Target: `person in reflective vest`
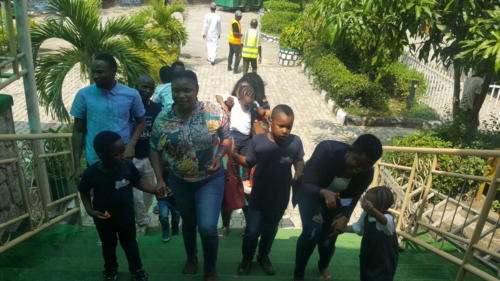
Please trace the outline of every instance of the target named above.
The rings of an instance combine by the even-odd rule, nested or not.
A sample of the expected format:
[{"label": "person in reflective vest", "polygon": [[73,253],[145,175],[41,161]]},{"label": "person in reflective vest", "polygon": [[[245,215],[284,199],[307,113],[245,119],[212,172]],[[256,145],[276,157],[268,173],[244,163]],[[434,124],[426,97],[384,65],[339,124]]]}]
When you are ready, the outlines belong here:
[{"label": "person in reflective vest", "polygon": [[[240,22],[242,16],[242,12],[238,9],[235,13],[235,17],[231,22],[229,38],[229,46],[228,67],[228,71],[234,70],[233,71],[235,74],[238,73],[238,69],[241,57],[241,53],[242,47],[241,43],[242,33],[242,28]],[[233,55],[234,57],[234,67],[232,67],[233,63]]]},{"label": "person in reflective vest", "polygon": [[250,63],[252,67],[252,72],[257,73],[257,60],[259,64],[262,62],[262,50],[260,42],[260,32],[257,30],[258,22],[256,19],[252,19],[250,25],[251,28],[245,32],[243,43],[242,55],[243,59],[243,72],[244,76],[248,71],[249,65]]}]

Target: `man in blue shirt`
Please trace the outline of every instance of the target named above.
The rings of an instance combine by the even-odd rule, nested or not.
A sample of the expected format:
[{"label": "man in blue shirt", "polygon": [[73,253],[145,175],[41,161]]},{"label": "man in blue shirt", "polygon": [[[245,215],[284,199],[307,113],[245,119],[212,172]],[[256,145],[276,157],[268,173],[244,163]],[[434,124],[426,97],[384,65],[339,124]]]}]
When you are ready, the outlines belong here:
[{"label": "man in blue shirt", "polygon": [[99,159],[93,147],[93,141],[96,135],[101,132],[107,130],[117,132],[126,144],[125,157],[130,158],[134,156],[136,143],[144,128],[144,118],[145,110],[139,93],[134,89],[128,87],[116,81],[117,64],[115,59],[111,55],[105,54],[100,54],[95,57],[91,67],[91,71],[92,77],[95,83],[79,90],[76,96],[71,109],[70,114],[75,118],[72,141],[74,153],[74,164],[76,175],[81,175],[80,159],[83,147],[85,144],[85,150],[86,160],[89,165],[96,163]]}]

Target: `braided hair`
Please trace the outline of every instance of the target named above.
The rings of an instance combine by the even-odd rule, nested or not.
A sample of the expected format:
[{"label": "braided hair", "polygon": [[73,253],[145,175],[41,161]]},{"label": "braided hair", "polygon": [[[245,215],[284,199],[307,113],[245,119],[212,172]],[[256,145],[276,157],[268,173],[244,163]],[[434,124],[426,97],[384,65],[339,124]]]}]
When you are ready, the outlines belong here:
[{"label": "braided hair", "polygon": [[252,87],[252,83],[248,77],[243,77],[237,81],[233,90],[232,95],[237,97],[239,99],[246,97],[251,97],[249,98],[255,99],[255,90],[253,86]]},{"label": "braided hair", "polygon": [[380,211],[382,212],[386,212],[394,203],[394,196],[390,188],[389,188],[385,186],[378,186],[370,189],[365,193],[370,194],[368,193],[372,194],[375,198],[376,202],[373,202],[374,206]]}]

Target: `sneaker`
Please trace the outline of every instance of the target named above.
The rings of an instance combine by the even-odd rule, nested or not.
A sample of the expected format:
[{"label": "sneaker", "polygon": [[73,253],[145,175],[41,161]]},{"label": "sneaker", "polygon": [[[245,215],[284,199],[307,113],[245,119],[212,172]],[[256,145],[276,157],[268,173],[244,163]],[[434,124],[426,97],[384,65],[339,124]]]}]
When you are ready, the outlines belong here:
[{"label": "sneaker", "polygon": [[197,258],[195,258],[190,260],[188,259],[185,263],[185,265],[182,271],[182,274],[196,274],[197,272],[197,268],[198,262]]},{"label": "sneaker", "polygon": [[232,67],[230,66],[228,66],[227,70],[230,71],[232,71]]},{"label": "sneaker", "polygon": [[257,260],[263,271],[268,275],[275,275],[276,273],[276,271],[270,260],[268,256],[262,256],[264,257],[259,257]]},{"label": "sneaker", "polygon": [[117,280],[118,274],[116,269],[112,269],[114,270],[105,270],[103,273],[103,280],[106,281],[112,281]]},{"label": "sneaker", "polygon": [[251,267],[251,260],[249,260],[243,259],[239,265],[237,270],[237,274],[240,275],[247,275],[250,273]]},{"label": "sneaker", "polygon": [[219,229],[219,236],[223,238],[225,238],[229,236],[230,232],[230,231],[229,227],[221,227],[223,228]]},{"label": "sneaker", "polygon": [[170,241],[170,235],[168,233],[164,233],[162,236],[162,240],[165,244],[166,243]]},{"label": "sneaker", "polygon": [[142,270],[137,270],[132,276],[132,280],[135,281],[149,281],[147,273],[144,270],[140,269]]}]

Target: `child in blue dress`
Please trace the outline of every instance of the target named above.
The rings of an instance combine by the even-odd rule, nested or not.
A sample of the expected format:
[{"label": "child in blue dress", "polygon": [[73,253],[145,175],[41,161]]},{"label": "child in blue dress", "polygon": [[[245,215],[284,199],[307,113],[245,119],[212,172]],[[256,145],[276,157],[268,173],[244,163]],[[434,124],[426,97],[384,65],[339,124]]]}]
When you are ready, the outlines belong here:
[{"label": "child in blue dress", "polygon": [[353,232],[363,236],[361,243],[360,256],[360,281],[390,281],[394,280],[399,254],[399,248],[395,229],[394,218],[387,210],[394,204],[394,197],[390,189],[384,186],[380,186],[369,189],[361,201],[361,205],[364,211],[358,221],[347,228],[347,232]]}]

